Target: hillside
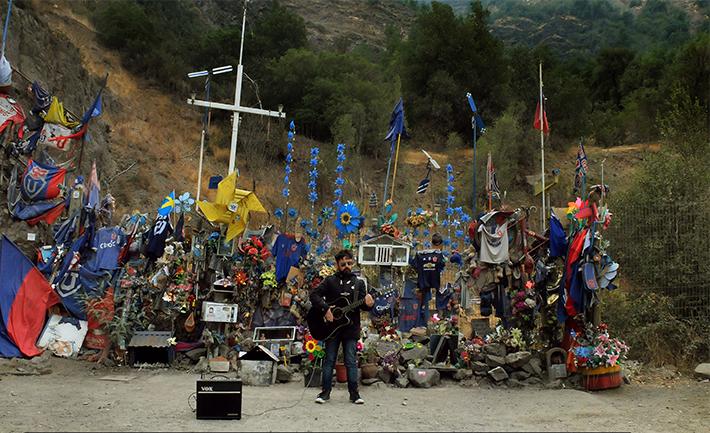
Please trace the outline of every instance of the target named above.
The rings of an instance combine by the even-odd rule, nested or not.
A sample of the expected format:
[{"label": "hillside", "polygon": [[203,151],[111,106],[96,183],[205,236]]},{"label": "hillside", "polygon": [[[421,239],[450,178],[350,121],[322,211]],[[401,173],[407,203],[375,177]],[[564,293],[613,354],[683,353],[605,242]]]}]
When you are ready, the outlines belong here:
[{"label": "hillside", "polygon": [[[117,199],[119,216],[134,209],[152,212],[170,190],[195,192],[200,130],[200,113],[185,104],[185,96],[167,94],[144,79],[126,70],[117,53],[100,46],[90,20],[74,13],[68,2],[59,1],[53,4],[35,0],[20,3],[13,10],[13,31],[8,48],[8,55],[15,67],[31,80],[38,80],[63,100],[69,109],[80,114],[93,97],[103,76],[109,74],[104,103],[104,113],[91,127],[91,139],[87,147],[80,173],[87,174],[92,160],[96,160],[104,192],[111,192]],[[241,174],[240,185],[255,189],[270,212],[285,205],[281,194],[285,148],[284,125],[246,118],[240,134],[238,164]],[[326,143],[319,143],[298,135],[290,204],[308,213],[306,178],[309,147],[320,145],[325,165],[319,181],[320,206],[331,201],[332,193],[334,149]],[[422,197],[415,194],[416,185],[425,173],[425,162],[419,149],[432,146],[421,136],[403,142],[396,188],[396,198],[402,212],[409,206],[430,204],[434,196]],[[373,159],[347,154],[345,197],[364,205],[370,192],[374,191],[381,197],[387,162],[385,158]],[[470,181],[471,149],[434,154],[441,164],[452,163],[456,169],[457,204],[468,205],[470,192]],[[202,193],[207,193],[206,180],[213,174],[225,174],[228,157],[229,130],[215,130],[206,155]],[[622,187],[635,163],[643,158],[643,151],[634,147],[615,150],[614,156],[607,159],[607,181],[614,189]],[[537,203],[530,193],[530,188],[518,180],[500,179],[501,188],[508,190],[508,204],[513,205]],[[547,154],[547,166],[563,168],[563,177],[571,179],[575,155],[565,152]],[[443,196],[445,177],[443,170],[435,174],[432,190],[435,196]],[[588,148],[593,172],[603,155],[601,149]],[[324,20],[329,26],[341,19],[338,14]],[[558,206],[566,203],[567,193],[561,189]],[[19,94],[25,85],[17,81],[16,90]],[[356,14],[351,14],[351,26],[358,22]],[[373,39],[380,33],[373,27],[370,34]],[[319,19],[316,9],[310,9],[315,21]],[[322,39],[329,42],[335,36],[328,34]],[[297,6],[298,0],[288,0],[288,4]],[[263,152],[264,147],[275,149],[268,154]],[[347,34],[347,24],[338,30]],[[520,178],[536,173],[520,173]],[[344,6],[339,13],[347,13]],[[255,221],[265,221],[267,216]]]},{"label": "hillside", "polygon": [[[657,46],[671,45],[683,40],[690,34],[710,29],[710,3],[693,0],[664,1],[648,0],[482,0],[491,13],[489,20],[492,33],[509,45],[519,44],[532,47],[543,45],[564,56],[590,54],[605,46],[623,46],[644,51]],[[467,0],[442,0],[438,2],[448,4],[459,14],[467,13],[471,2]],[[431,0],[420,0],[425,4],[430,4]]]}]

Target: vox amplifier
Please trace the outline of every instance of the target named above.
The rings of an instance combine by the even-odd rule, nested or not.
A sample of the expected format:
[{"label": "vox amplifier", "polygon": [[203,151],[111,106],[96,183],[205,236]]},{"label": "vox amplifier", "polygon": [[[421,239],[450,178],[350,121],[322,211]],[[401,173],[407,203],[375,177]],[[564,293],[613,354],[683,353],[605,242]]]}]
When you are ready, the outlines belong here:
[{"label": "vox amplifier", "polygon": [[227,379],[225,380],[197,380],[196,385],[196,419],[241,419],[242,399],[242,381],[237,379]]}]

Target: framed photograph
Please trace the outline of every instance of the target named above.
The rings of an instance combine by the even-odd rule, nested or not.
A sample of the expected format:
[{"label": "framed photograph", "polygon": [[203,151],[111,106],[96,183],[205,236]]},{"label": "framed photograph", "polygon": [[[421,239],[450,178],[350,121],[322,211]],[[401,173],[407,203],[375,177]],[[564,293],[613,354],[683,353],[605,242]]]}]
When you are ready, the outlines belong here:
[{"label": "framed photograph", "polygon": [[224,235],[220,235],[217,245],[217,250],[216,255],[223,257],[231,256],[233,254],[234,244],[234,239],[230,240],[231,241],[226,241],[226,237]]}]

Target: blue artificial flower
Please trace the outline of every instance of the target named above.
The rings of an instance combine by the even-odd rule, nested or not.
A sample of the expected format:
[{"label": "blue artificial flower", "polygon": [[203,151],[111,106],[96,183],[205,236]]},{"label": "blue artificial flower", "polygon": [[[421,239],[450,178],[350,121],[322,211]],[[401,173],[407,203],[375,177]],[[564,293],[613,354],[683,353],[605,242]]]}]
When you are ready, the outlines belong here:
[{"label": "blue artificial flower", "polygon": [[461,216],[461,220],[463,223],[467,223],[471,221],[471,217],[466,213],[463,213]]},{"label": "blue artificial flower", "polygon": [[312,238],[317,239],[319,235],[317,230],[314,228],[312,227],[308,229],[307,228],[306,233]]},{"label": "blue artificial flower", "polygon": [[289,141],[287,144],[287,150],[289,153],[293,151],[293,146],[292,142]]},{"label": "blue artificial flower", "polygon": [[338,210],[335,225],[338,232],[341,235],[352,233],[358,230],[362,222],[359,210],[354,202],[350,201],[342,205]]},{"label": "blue artificial flower", "polygon": [[306,219],[302,219],[300,223],[301,227],[304,228],[308,227],[310,224],[310,220]]},{"label": "blue artificial flower", "polygon": [[451,240],[448,238],[444,239],[443,242],[444,246],[449,246],[451,244]]},{"label": "blue artificial flower", "polygon": [[315,166],[317,165],[318,161],[318,159],[316,158],[312,158],[310,161],[310,165]]},{"label": "blue artificial flower", "polygon": [[311,191],[309,194],[309,201],[313,202],[317,201],[318,197],[318,195],[315,191]]},{"label": "blue artificial flower", "polygon": [[424,243],[424,247],[427,249],[431,248],[431,242],[429,241],[425,241]]},{"label": "blue artificial flower", "polygon": [[464,234],[462,230],[456,230],[455,232],[455,236],[458,237],[462,237],[463,235]]},{"label": "blue artificial flower", "polygon": [[289,217],[294,218],[298,215],[298,211],[294,208],[290,208],[289,207],[288,212]]},{"label": "blue artificial flower", "polygon": [[288,153],[286,157],[286,161],[288,164],[292,163],[293,159],[293,157],[291,153]]},{"label": "blue artificial flower", "polygon": [[316,253],[318,256],[322,255],[326,252],[324,247],[321,245],[319,245],[316,249]]},{"label": "blue artificial flower", "polygon": [[451,174],[448,178],[448,182],[451,183],[455,182],[454,181],[454,176],[452,175]]},{"label": "blue artificial flower", "polygon": [[451,173],[453,170],[453,168],[451,164],[447,164],[447,165],[446,169],[447,173]]},{"label": "blue artificial flower", "polygon": [[340,163],[344,162],[346,160],[346,156],[343,154],[339,154],[337,157],[337,161]]},{"label": "blue artificial flower", "polygon": [[449,185],[447,186],[447,190],[449,193],[453,193],[455,189],[453,185]]},{"label": "blue artificial flower", "polygon": [[289,197],[290,193],[289,188],[284,188],[282,191],[282,195],[285,197]]},{"label": "blue artificial flower", "polygon": [[454,212],[452,206],[451,208],[450,206],[446,208],[445,212],[447,216],[452,216]]},{"label": "blue artificial flower", "polygon": [[312,190],[316,188],[316,181],[312,180],[308,182],[308,188]]},{"label": "blue artificial flower", "polygon": [[422,214],[424,213],[424,209],[420,207],[419,206],[416,210],[417,215],[418,214]]},{"label": "blue artificial flower", "polygon": [[285,184],[289,184],[290,180],[289,175],[285,175],[284,178],[284,182]]},{"label": "blue artificial flower", "polygon": [[345,148],[345,145],[342,143],[341,143],[337,145],[337,152],[341,153],[344,152]]},{"label": "blue artificial flower", "polygon": [[458,249],[458,242],[452,242],[451,244],[451,248],[454,249]]},{"label": "blue artificial flower", "polygon": [[455,199],[454,196],[448,196],[447,198],[447,202],[449,205],[453,204]]},{"label": "blue artificial flower", "polygon": [[314,179],[318,177],[318,173],[317,169],[313,168],[309,173],[309,177],[313,178]]},{"label": "blue artificial flower", "polygon": [[332,202],[333,209],[334,208],[339,208],[341,205],[341,200],[338,198]]},{"label": "blue artificial flower", "polygon": [[292,170],[290,165],[286,165],[285,168],[285,173],[287,174],[291,174]]},{"label": "blue artificial flower", "polygon": [[427,237],[431,234],[430,233],[429,229],[426,229],[423,231],[423,235]]},{"label": "blue artificial flower", "polygon": [[593,352],[593,348],[590,346],[579,346],[574,349],[574,352],[577,356],[582,357],[589,358],[592,356]]},{"label": "blue artificial flower", "polygon": [[466,246],[470,245],[470,239],[467,237],[464,238],[464,243]]},{"label": "blue artificial flower", "polygon": [[330,220],[334,215],[334,211],[332,207],[324,207],[321,211],[321,215],[324,220]]},{"label": "blue artificial flower", "polygon": [[441,223],[441,226],[445,228],[446,226],[447,228],[449,224],[447,220],[443,220]]},{"label": "blue artificial flower", "polygon": [[337,197],[341,197],[343,193],[342,189],[340,188],[338,188],[334,190],[334,195]]},{"label": "blue artificial flower", "polygon": [[344,179],[341,177],[340,177],[336,179],[335,183],[340,186],[344,185],[345,183]]},{"label": "blue artificial flower", "polygon": [[293,120],[291,120],[289,124],[289,129],[291,130],[295,130],[295,124]]},{"label": "blue artificial flower", "polygon": [[319,149],[318,147],[314,147],[313,149],[312,147],[310,153],[312,157],[317,157],[319,154]]},{"label": "blue artificial flower", "polygon": [[343,172],[344,171],[344,167],[342,165],[338,165],[335,170],[336,174],[339,174]]},{"label": "blue artificial flower", "polygon": [[415,228],[413,231],[413,236],[419,236],[419,230]]},{"label": "blue artificial flower", "polygon": [[412,245],[415,249],[418,246],[419,242],[415,240],[412,243]]},{"label": "blue artificial flower", "polygon": [[277,208],[274,212],[274,215],[278,218],[280,219],[283,218],[284,214],[284,212],[281,208]]},{"label": "blue artificial flower", "polygon": [[320,215],[317,219],[317,224],[318,226],[322,226],[324,221],[322,217]]}]

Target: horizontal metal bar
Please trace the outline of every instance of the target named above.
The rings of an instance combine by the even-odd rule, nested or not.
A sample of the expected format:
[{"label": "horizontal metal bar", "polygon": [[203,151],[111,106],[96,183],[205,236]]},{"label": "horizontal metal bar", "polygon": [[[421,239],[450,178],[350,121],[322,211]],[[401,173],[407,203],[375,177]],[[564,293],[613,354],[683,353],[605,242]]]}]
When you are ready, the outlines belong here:
[{"label": "horizontal metal bar", "polygon": [[228,104],[214,102],[194,99],[187,99],[187,104],[197,106],[242,113],[246,113],[281,118],[286,118],[286,113],[249,107],[239,106]]},{"label": "horizontal metal bar", "polygon": [[206,70],[202,71],[192,72],[187,74],[188,78],[194,78],[208,75],[209,73],[209,71]]}]

